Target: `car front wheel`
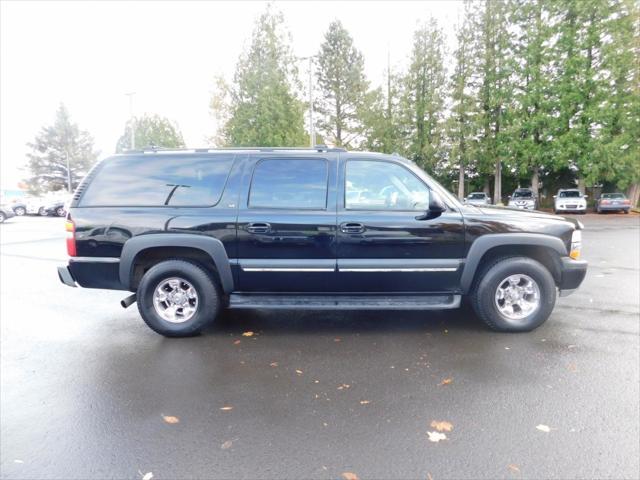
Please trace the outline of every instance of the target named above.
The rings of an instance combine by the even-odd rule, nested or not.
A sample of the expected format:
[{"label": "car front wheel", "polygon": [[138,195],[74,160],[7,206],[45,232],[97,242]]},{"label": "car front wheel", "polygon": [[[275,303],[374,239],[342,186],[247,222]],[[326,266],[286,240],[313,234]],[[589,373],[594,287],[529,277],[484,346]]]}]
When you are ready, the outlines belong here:
[{"label": "car front wheel", "polygon": [[526,257],[504,257],[496,260],[486,266],[481,273],[471,296],[471,302],[476,313],[487,326],[496,331],[509,332],[524,332],[533,330],[545,322],[552,312],[556,298],[556,287],[553,277],[546,267],[536,260]]},{"label": "car front wheel", "polygon": [[65,215],[66,213],[63,207],[60,207],[56,209],[56,215],[60,217],[66,216]]},{"label": "car front wheel", "polygon": [[204,327],[213,322],[221,306],[221,297],[216,283],[212,276],[200,266],[189,261],[177,259],[162,261],[155,265],[146,272],[142,278],[137,291],[137,300],[139,312],[147,325],[156,332],[167,337],[185,337],[199,334]]},{"label": "car front wheel", "polygon": [[24,216],[26,213],[26,211],[24,207],[18,207],[14,209],[14,213],[18,216]]}]

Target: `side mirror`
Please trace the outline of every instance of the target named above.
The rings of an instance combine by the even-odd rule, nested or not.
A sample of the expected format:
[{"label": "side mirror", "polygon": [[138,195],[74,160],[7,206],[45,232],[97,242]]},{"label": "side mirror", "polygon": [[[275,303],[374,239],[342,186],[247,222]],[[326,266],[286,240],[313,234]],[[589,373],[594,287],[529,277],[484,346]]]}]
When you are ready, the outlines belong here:
[{"label": "side mirror", "polygon": [[416,220],[428,220],[439,217],[443,213],[447,210],[446,206],[439,196],[436,191],[430,190],[428,209],[423,215],[415,216]]}]

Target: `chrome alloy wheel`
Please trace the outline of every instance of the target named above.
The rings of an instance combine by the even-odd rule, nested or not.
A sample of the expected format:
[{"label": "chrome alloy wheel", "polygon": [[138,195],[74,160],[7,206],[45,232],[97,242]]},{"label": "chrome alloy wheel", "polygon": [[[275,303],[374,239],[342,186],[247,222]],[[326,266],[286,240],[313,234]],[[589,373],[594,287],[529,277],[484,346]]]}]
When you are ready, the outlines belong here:
[{"label": "chrome alloy wheel", "polygon": [[495,295],[495,303],[498,310],[502,316],[509,320],[520,320],[530,315],[540,307],[540,290],[537,283],[529,276],[522,274],[515,274],[506,278],[498,284]]},{"label": "chrome alloy wheel", "polygon": [[182,323],[191,319],[197,310],[198,306],[198,295],[195,289],[190,283],[183,279],[178,277],[172,277],[161,281],[155,289],[153,297],[153,302],[156,313],[165,320],[171,323]]}]

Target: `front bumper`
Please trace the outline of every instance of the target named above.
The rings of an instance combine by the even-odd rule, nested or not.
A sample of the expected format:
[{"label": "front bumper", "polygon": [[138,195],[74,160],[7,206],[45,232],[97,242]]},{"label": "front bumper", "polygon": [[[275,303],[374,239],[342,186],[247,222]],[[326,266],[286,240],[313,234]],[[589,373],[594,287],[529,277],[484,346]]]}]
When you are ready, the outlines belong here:
[{"label": "front bumper", "polygon": [[561,277],[558,287],[560,291],[560,296],[566,296],[572,293],[581,285],[586,275],[588,264],[588,262],[583,260],[574,260],[569,257],[563,257],[561,260]]},{"label": "front bumper", "polygon": [[564,212],[570,212],[577,213],[584,212],[588,211],[586,205],[577,205],[573,206],[561,206],[555,207],[555,211],[559,213]]}]

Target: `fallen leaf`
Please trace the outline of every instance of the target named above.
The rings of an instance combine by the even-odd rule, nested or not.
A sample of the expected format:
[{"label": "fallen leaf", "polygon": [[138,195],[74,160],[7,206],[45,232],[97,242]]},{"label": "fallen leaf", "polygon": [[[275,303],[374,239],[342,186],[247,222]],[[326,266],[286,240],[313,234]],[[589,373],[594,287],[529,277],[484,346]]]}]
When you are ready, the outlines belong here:
[{"label": "fallen leaf", "polygon": [[14,462],[15,463],[19,464],[23,464],[24,462],[24,461],[19,459],[15,459]]},{"label": "fallen leaf", "polygon": [[220,408],[220,410],[225,411],[231,411],[233,408],[233,406],[224,406]]},{"label": "fallen leaf", "polygon": [[570,363],[567,367],[568,370],[575,373],[576,372],[578,371],[577,365],[574,363]]},{"label": "fallen leaf", "polygon": [[345,480],[359,480],[359,478],[355,473],[351,472],[343,472],[342,474],[342,478]]},{"label": "fallen leaf", "polygon": [[341,390],[350,388],[350,385],[346,384],[342,384],[336,389]]},{"label": "fallen leaf", "polygon": [[295,371],[298,375],[302,375],[303,373],[304,372],[298,369],[295,370]]},{"label": "fallen leaf", "polygon": [[273,367],[277,367],[279,366],[278,362],[273,362],[269,364],[271,365],[269,366]]},{"label": "fallen leaf", "polygon": [[443,433],[438,432],[434,431],[434,432],[429,431],[427,432],[429,441],[437,443],[438,442],[442,440],[446,440],[447,438],[445,434]]},{"label": "fallen leaf", "polygon": [[242,336],[247,337],[251,337],[255,334],[254,333],[253,331],[247,331],[243,333]]},{"label": "fallen leaf", "polygon": [[520,473],[520,470],[518,466],[514,464],[510,464],[507,466],[511,471]]},{"label": "fallen leaf", "polygon": [[536,426],[536,430],[537,429],[543,432],[548,433],[549,433],[551,429],[550,428],[549,426],[541,424],[540,424]]},{"label": "fallen leaf", "polygon": [[319,382],[319,380],[314,380],[314,383],[318,384]]},{"label": "fallen leaf", "polygon": [[142,480],[151,480],[154,476],[152,472],[148,472],[142,476]]},{"label": "fallen leaf", "polygon": [[334,342],[339,342],[342,340],[339,338],[334,338]]},{"label": "fallen leaf", "polygon": [[452,431],[453,427],[453,426],[450,422],[446,421],[439,421],[433,420],[430,425],[433,428],[440,432],[444,431],[448,432]]},{"label": "fallen leaf", "polygon": [[165,416],[163,415],[162,417],[165,422],[169,424],[176,424],[180,421],[178,417],[172,416]]},{"label": "fallen leaf", "polygon": [[221,449],[225,450],[230,448],[232,446],[233,442],[231,440],[227,440],[221,445]]},{"label": "fallen leaf", "polygon": [[451,378],[444,378],[440,384],[439,384],[440,386],[444,385],[448,385],[452,383],[453,381],[453,379]]},{"label": "fallen leaf", "polygon": [[362,405],[370,404],[370,401],[368,400],[361,400],[360,403]]},{"label": "fallen leaf", "polygon": [[237,345],[241,343],[241,340],[237,340],[233,342],[235,346],[236,345]]},{"label": "fallen leaf", "polygon": [[433,478],[430,473],[431,472],[427,472],[427,479],[429,480],[433,480]]}]

